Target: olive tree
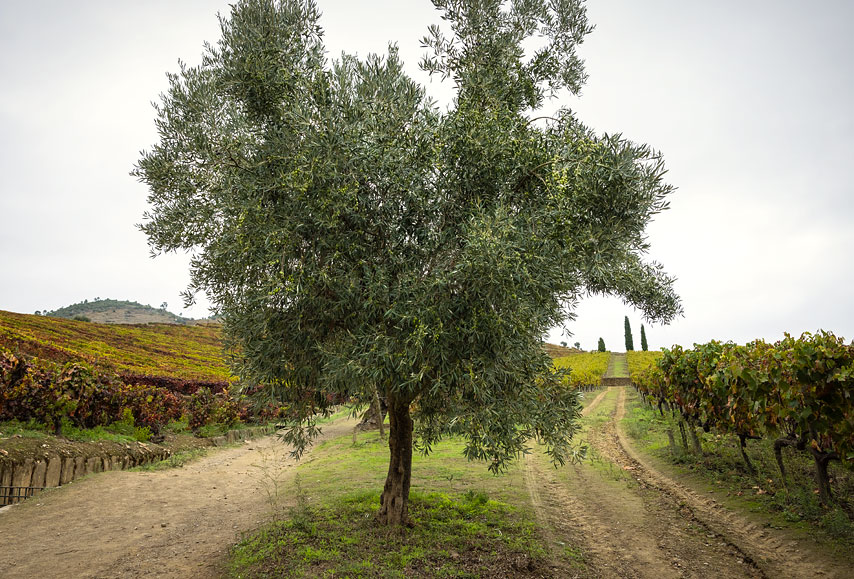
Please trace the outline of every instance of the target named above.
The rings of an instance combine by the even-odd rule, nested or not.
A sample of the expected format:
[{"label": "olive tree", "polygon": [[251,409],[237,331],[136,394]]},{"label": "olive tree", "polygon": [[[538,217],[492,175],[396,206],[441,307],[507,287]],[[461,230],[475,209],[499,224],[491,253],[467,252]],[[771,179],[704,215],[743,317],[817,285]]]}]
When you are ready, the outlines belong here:
[{"label": "olive tree", "polygon": [[[426,452],[445,435],[463,435],[467,458],[486,461],[498,473],[534,439],[544,442],[555,464],[566,460],[580,407],[576,396],[562,387],[541,344],[546,331],[569,321],[576,301],[590,293],[618,295],[653,319],[665,323],[681,310],[670,279],[657,264],[644,261],[646,224],[668,204],[662,159],[651,149],[615,135],[596,135],[566,109],[543,119],[536,111],[557,91],[579,92],[585,76],[575,48],[590,31],[581,0],[433,0],[445,24],[428,28],[421,67],[456,87],[455,100],[442,111],[406,73],[394,45],[382,56],[326,58],[317,5],[311,0],[239,0],[221,21],[221,40],[207,46],[200,66],[182,66],[156,107],[159,142],[142,155],[134,172],[149,188],[150,208],[141,224],[154,253],[191,250],[191,283],[185,297],[206,291],[221,319],[241,382],[256,389],[262,399],[288,403],[298,418],[283,435],[299,455],[319,431],[314,419],[340,400],[372,401],[378,392],[388,404],[390,461],[378,519],[387,524],[407,523],[413,447]],[[537,36],[536,50],[525,42]]]}]

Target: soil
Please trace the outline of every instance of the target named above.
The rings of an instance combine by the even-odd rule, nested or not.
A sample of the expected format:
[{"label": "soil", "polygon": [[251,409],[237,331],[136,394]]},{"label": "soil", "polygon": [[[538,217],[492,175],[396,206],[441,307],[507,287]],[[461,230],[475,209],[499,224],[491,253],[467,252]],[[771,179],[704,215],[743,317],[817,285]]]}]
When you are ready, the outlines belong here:
[{"label": "soil", "polygon": [[[287,449],[273,435],[214,452],[179,469],[151,472],[115,471],[94,475],[52,491],[47,491],[21,504],[0,510],[0,540],[7,548],[0,550],[0,574],[6,578],[57,577],[101,578],[130,577],[209,578],[222,576],[229,547],[240,539],[241,533],[257,528],[279,509],[292,505],[291,497],[274,495],[274,487],[287,489],[297,463],[287,455]],[[341,420],[324,427],[320,440],[351,432],[356,421]]]},{"label": "soil", "polygon": [[[230,547],[247,531],[253,530],[295,502],[289,495],[275,496],[274,489],[290,489],[296,463],[276,437],[267,437],[222,449],[178,469],[155,472],[111,472],[98,474],[0,511],[0,541],[7,547],[0,551],[0,576],[12,578],[49,577],[222,577]],[[556,471],[541,454],[525,455],[525,478],[538,521],[552,551],[555,577],[751,578],[850,577],[850,565],[818,552],[806,541],[782,530],[763,527],[661,471],[629,443],[618,423],[625,413],[626,387],[612,387],[599,393],[585,410],[588,415],[608,397],[616,400],[616,409],[606,421],[592,422],[585,435],[597,462],[570,465]],[[355,419],[325,425],[322,439],[351,433]]]},{"label": "soil", "polygon": [[[561,577],[700,577],[705,578],[850,577],[850,566],[827,555],[814,552],[806,541],[779,530],[761,527],[707,497],[664,475],[633,448],[618,425],[625,412],[626,387],[612,387],[597,396],[585,410],[586,415],[599,405],[609,390],[617,395],[616,410],[607,422],[588,431],[587,441],[600,462],[599,469],[589,464],[571,465],[559,471],[549,467],[536,455],[526,459],[526,480],[540,525],[546,533],[556,562],[563,560]],[[587,570],[581,571],[566,561],[563,551],[565,545],[581,545]]]}]

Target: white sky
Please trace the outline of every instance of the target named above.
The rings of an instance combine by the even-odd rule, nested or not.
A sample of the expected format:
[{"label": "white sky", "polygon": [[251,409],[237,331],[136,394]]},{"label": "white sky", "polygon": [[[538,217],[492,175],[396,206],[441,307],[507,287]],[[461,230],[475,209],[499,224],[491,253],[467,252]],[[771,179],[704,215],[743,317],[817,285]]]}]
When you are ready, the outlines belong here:
[{"label": "white sky", "polygon": [[[581,48],[590,78],[580,98],[563,98],[590,127],[647,143],[663,152],[676,193],[671,197],[671,210],[659,216],[649,231],[653,257],[675,275],[686,315],[667,327],[646,324],[650,348],[720,339],[742,342],[823,328],[854,339],[854,183],[854,34],[854,2],[847,0],[718,0],[712,3],[671,0],[588,0],[588,16],[596,28]],[[203,42],[219,39],[216,12],[229,12],[226,0],[80,0],[74,3],[58,0],[0,1],[0,309],[30,313],[97,297],[133,300],[181,312],[179,293],[188,283],[187,257],[170,255],[151,260],[144,235],[134,228],[146,207],[146,188],[128,175],[141,152],[156,141],[151,104],[167,86],[165,72],[177,70],[177,59],[199,63]],[[439,21],[428,0],[372,1],[319,0],[329,54],[384,52],[388,41],[396,41],[413,77],[429,82],[416,67],[427,25]],[[582,304],[566,338],[557,329],[550,338],[593,348],[601,335],[610,349],[623,350],[623,316],[630,315],[637,349],[641,316],[613,298],[592,297]],[[194,317],[207,315],[201,304],[183,314]],[[447,94],[433,82],[428,89],[442,100]]]}]

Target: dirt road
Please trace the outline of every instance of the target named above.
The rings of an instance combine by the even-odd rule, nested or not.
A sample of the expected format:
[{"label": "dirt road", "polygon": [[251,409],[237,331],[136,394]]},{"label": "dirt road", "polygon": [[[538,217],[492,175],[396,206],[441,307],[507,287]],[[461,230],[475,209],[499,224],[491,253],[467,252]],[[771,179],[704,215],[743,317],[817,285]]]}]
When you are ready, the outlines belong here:
[{"label": "dirt road", "polygon": [[[179,469],[156,472],[111,472],[98,474],[0,512],[0,576],[7,578],[221,577],[229,548],[244,531],[254,529],[280,508],[292,504],[289,496],[271,497],[275,482],[286,489],[296,469],[285,448],[273,436],[219,451]],[[633,448],[618,425],[625,411],[626,388],[614,386],[598,394],[585,410],[584,436],[597,460],[554,470],[541,455],[527,455],[524,476],[540,525],[555,556],[556,577],[629,577],[765,578],[850,577],[850,567],[814,552],[802,541],[775,529],[761,528],[707,497],[664,475]],[[356,422],[348,419],[325,426],[323,439],[350,433]],[[579,546],[587,567],[572,563]]]},{"label": "dirt road", "polygon": [[[111,472],[99,474],[39,496],[0,513],[0,576],[7,578],[115,578],[119,577],[210,578],[221,576],[228,548],[238,540],[241,532],[253,529],[266,520],[276,507],[288,506],[290,497],[284,496],[275,501],[273,482],[277,481],[286,487],[296,463],[287,456],[287,448],[273,436],[217,451],[180,469],[152,472]],[[352,430],[356,421],[342,420],[323,427],[322,439],[340,435]]]},{"label": "dirt road", "polygon": [[[540,524],[548,532],[551,549],[557,556],[564,545],[582,545],[587,563],[591,566],[595,577],[697,577],[708,578],[769,577],[850,577],[850,567],[811,552],[808,545],[773,529],[763,529],[708,498],[667,477],[636,452],[620,429],[619,422],[625,412],[625,387],[612,387],[598,395],[584,410],[588,424],[586,438],[597,460],[592,464],[573,465],[557,471],[534,455],[526,461],[526,480]],[[588,576],[565,565],[565,576]]]}]

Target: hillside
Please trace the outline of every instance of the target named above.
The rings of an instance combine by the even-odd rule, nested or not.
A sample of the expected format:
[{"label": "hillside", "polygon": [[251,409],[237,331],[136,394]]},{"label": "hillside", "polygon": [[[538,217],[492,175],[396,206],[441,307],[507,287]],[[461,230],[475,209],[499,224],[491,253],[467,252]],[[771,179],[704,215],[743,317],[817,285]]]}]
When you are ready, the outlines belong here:
[{"label": "hillside", "polygon": [[178,381],[202,384],[225,384],[231,375],[224,362],[220,326],[211,324],[191,325],[161,324],[131,325],[107,324],[70,320],[56,317],[29,315],[0,311],[0,346],[18,353],[58,362],[83,361],[113,370],[130,381],[159,385],[165,382]]},{"label": "hillside", "polygon": [[[220,326],[216,324],[181,319],[181,323],[170,322],[129,324],[111,321],[122,308],[137,309],[141,316],[157,312],[177,318],[174,314],[132,302],[122,302],[115,300],[99,300],[92,302],[77,304],[43,315],[31,315],[0,311],[0,346],[24,354],[62,363],[79,360],[111,368],[121,375],[139,381],[155,383],[152,377],[172,378],[197,382],[226,382],[230,375],[223,358]],[[580,353],[575,349],[544,343],[544,348],[554,358]],[[92,322],[77,321],[72,318],[83,315],[87,316]],[[104,321],[94,321],[99,317]]]},{"label": "hillside", "polygon": [[43,315],[60,318],[73,319],[83,317],[92,322],[112,324],[139,324],[152,323],[185,324],[196,322],[195,320],[176,315],[163,308],[157,308],[131,301],[96,298],[92,301],[87,300],[51,311],[46,311]]},{"label": "hillside", "polygon": [[575,354],[581,353],[583,351],[572,348],[568,348],[563,346],[547,343],[544,343],[544,348],[549,355],[553,358],[558,358],[568,356]]}]

